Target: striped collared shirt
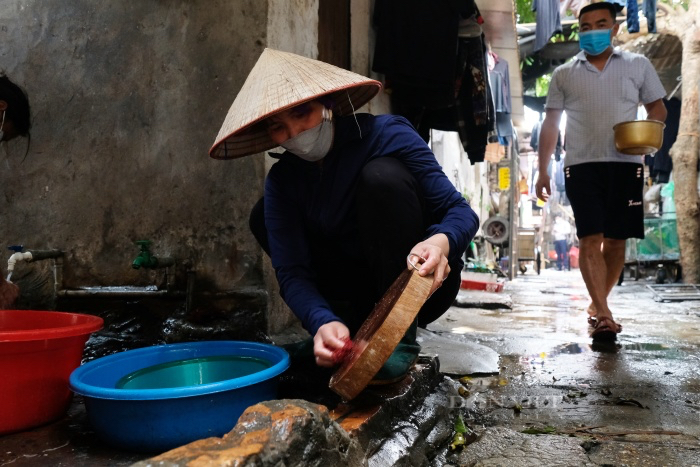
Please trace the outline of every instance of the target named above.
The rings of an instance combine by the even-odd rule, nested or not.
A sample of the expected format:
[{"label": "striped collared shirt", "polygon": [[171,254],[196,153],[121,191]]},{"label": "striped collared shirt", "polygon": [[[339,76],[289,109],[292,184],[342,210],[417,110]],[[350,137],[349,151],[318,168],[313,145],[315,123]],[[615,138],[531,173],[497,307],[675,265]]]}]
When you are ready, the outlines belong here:
[{"label": "striped collared shirt", "polygon": [[618,123],[637,119],[638,105],[648,104],[664,97],[666,92],[654,68],[646,57],[615,48],[602,71],[590,63],[582,51],[571,61],[557,68],[553,73],[546,104],[547,108],[564,110],[567,116],[565,141],[567,166],[588,162],[601,162],[612,161],[642,163],[642,158],[622,154],[615,150],[613,126]]}]

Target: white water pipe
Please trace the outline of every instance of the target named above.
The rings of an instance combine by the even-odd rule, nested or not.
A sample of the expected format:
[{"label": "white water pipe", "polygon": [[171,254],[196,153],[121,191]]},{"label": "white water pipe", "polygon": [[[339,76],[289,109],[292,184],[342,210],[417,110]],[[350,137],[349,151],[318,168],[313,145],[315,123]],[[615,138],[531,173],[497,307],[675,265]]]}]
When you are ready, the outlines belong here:
[{"label": "white water pipe", "polygon": [[32,253],[29,251],[25,252],[19,252],[13,253],[10,257],[8,261],[8,266],[7,270],[8,274],[12,273],[14,269],[15,265],[18,261],[31,261],[33,258]]}]

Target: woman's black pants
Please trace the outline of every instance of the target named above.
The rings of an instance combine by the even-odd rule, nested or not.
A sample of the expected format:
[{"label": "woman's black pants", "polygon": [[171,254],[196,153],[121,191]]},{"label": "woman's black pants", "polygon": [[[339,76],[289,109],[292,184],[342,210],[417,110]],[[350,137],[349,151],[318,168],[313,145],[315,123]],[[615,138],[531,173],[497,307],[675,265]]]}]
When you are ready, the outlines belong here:
[{"label": "woman's black pants", "polygon": [[[312,243],[323,246],[316,249],[312,246],[312,264],[318,265],[319,291],[329,302],[333,310],[348,325],[353,335],[385,292],[406,267],[406,258],[416,244],[424,239],[427,226],[440,221],[430,214],[426,208],[421,188],[406,167],[395,158],[383,157],[370,161],[362,170],[356,192],[356,207],[361,254],[356,258],[338,258],[337,249],[322,241]],[[461,262],[455,261],[447,278],[421,309],[418,316],[418,325],[424,327],[441,316],[452,304],[459,290],[461,279]],[[253,208],[250,217],[250,227],[254,236],[269,256],[270,252],[264,220],[264,205],[262,197]]]}]

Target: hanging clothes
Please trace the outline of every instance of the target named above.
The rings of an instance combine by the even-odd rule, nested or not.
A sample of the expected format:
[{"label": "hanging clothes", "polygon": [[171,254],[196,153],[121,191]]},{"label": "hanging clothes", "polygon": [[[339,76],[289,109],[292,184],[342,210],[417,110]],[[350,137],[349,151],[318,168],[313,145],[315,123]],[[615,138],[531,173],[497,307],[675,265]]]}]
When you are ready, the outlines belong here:
[{"label": "hanging clothes", "polygon": [[627,0],[627,28],[629,33],[635,33],[639,32],[640,28],[638,14],[638,5],[637,0]]},{"label": "hanging clothes", "polygon": [[421,0],[376,0],[374,18],[377,35],[373,70],[385,74],[387,90],[390,94],[392,113],[404,116],[410,121],[424,140],[429,141],[430,129],[458,132],[471,163],[483,161],[489,132],[494,130],[495,115],[485,62],[484,35],[471,25],[469,37],[459,37],[460,19],[471,18],[478,24],[484,22],[473,0],[440,0],[428,3]]},{"label": "hanging clothes", "polygon": [[539,145],[539,135],[541,128],[542,120],[538,120],[533,126],[531,133],[530,140],[530,145],[533,150],[537,152]]},{"label": "hanging clothes", "polygon": [[542,49],[549,41],[554,34],[562,31],[562,28],[559,9],[559,0],[533,0],[532,5],[532,11],[536,11],[536,26],[534,51],[536,52]]},{"label": "hanging clothes", "polygon": [[586,0],[559,0],[560,18],[567,18],[567,11],[571,11],[574,18],[578,18],[580,10],[587,4]]},{"label": "hanging clothes", "polygon": [[657,33],[656,22],[656,18],[657,0],[643,0],[643,12],[646,19],[647,20],[648,30],[649,33]]},{"label": "hanging clothes", "polygon": [[483,29],[481,28],[481,24],[483,24],[483,18],[479,15],[475,15],[460,20],[459,25],[458,33],[459,37],[465,37],[469,38],[478,37],[483,33]]},{"label": "hanging clothes", "polygon": [[611,2],[615,8],[616,12],[619,13],[625,8],[627,4],[627,0],[608,0],[610,4]]},{"label": "hanging clothes", "polygon": [[417,103],[431,107],[448,105],[454,100],[455,62],[458,51],[458,29],[460,17],[465,17],[475,14],[476,6],[473,0],[462,1],[454,0],[436,0],[429,2],[422,0],[376,0],[374,9],[373,22],[377,33],[372,70],[386,75],[388,90],[396,84],[413,87],[419,93],[415,98]]},{"label": "hanging clothes", "polygon": [[493,93],[496,112],[511,113],[511,96],[509,74],[509,66],[507,61],[502,59],[495,54],[489,53],[493,56],[495,63],[493,67],[490,71],[494,79]]},{"label": "hanging clothes", "polygon": [[[538,151],[539,145],[539,136],[542,124],[542,120],[535,123],[531,132],[530,143],[531,148],[535,151]],[[557,143],[554,152],[554,159],[556,162],[560,161],[563,150],[562,140],[561,135],[561,131],[558,132]]]},{"label": "hanging clothes", "polygon": [[488,52],[495,62],[489,74],[494,101],[494,106],[496,114],[496,128],[499,138],[511,138],[513,133],[511,114],[511,98],[508,62],[500,58],[495,54]]},{"label": "hanging clothes", "polygon": [[667,116],[665,123],[662,146],[649,161],[647,164],[650,168],[650,175],[656,183],[668,183],[669,181],[673,166],[672,160],[670,154],[670,150],[677,138],[679,127],[681,108],[681,101],[677,98],[664,99],[667,111]]},{"label": "hanging clothes", "polygon": [[460,81],[457,108],[458,126],[457,130],[464,148],[472,164],[483,161],[489,133],[493,132],[495,128],[495,113],[492,92],[489,82],[486,61],[485,35],[479,37],[473,38],[460,38],[460,65],[464,70]]}]

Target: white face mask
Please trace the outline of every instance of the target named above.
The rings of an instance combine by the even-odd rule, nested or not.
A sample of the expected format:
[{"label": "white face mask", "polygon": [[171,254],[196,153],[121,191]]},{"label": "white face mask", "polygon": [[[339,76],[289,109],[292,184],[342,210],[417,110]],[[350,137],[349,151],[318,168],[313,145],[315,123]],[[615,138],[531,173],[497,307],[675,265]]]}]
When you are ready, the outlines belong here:
[{"label": "white face mask", "polygon": [[322,113],[322,120],[320,124],[302,132],[280,144],[283,148],[304,160],[314,162],[323,159],[327,154],[332,146],[333,138],[333,133],[332,112],[324,107]]}]

